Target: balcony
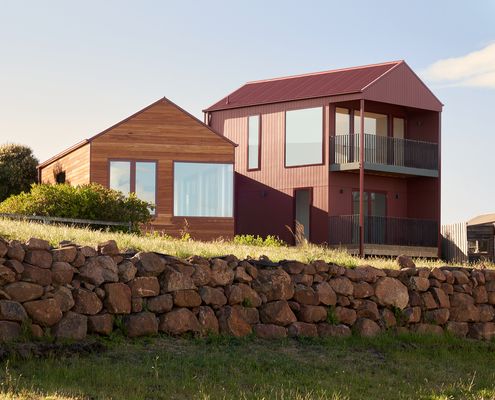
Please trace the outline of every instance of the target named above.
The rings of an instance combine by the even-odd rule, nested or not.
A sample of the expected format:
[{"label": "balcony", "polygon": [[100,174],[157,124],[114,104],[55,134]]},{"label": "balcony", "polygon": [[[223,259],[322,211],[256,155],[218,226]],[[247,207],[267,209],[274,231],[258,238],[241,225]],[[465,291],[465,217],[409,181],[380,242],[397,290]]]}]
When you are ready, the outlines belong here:
[{"label": "balcony", "polygon": [[[438,177],[438,145],[434,143],[369,134],[364,134],[364,169],[368,171],[374,171],[378,173],[395,174],[410,176]],[[330,137],[330,171],[359,171],[360,143],[359,133],[353,135],[339,135]]]},{"label": "balcony", "polygon": [[[395,255],[404,254],[416,257],[437,257],[439,228],[437,221],[431,220],[387,217],[365,216],[364,221],[364,253],[368,255]],[[329,216],[329,246],[345,248],[352,253],[359,253],[359,215],[347,215],[343,216]]]}]

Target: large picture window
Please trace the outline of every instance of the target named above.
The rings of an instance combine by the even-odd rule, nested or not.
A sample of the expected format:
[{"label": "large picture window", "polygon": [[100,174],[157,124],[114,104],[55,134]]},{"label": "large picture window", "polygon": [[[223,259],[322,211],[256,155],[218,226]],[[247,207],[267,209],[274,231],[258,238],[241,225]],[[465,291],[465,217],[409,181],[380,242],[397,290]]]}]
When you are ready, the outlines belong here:
[{"label": "large picture window", "polygon": [[286,113],[285,142],[285,165],[289,167],[292,166],[299,166],[317,164],[323,163],[323,107],[288,111]]},{"label": "large picture window", "polygon": [[250,116],[248,119],[248,170],[255,170],[260,168],[260,130],[260,116]]},{"label": "large picture window", "polygon": [[174,216],[195,217],[233,217],[233,183],[234,173],[232,164],[196,163],[174,162]]},{"label": "large picture window", "polygon": [[127,196],[131,193],[135,193],[138,198],[151,204],[156,206],[156,162],[142,161],[136,161],[119,160],[115,161],[110,161],[109,176],[109,188],[119,191]]}]

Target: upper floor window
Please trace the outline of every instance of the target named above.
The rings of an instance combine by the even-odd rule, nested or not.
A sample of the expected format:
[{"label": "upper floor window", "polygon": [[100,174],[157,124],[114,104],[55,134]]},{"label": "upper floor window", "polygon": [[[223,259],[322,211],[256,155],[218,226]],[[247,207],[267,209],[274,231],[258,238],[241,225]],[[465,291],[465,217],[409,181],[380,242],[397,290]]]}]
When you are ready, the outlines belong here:
[{"label": "upper floor window", "polygon": [[323,164],[323,107],[288,111],[286,113],[285,140],[285,164],[287,167],[319,164]]},{"label": "upper floor window", "polygon": [[256,115],[257,116],[250,116],[248,119],[248,170],[256,170],[260,168],[260,159],[261,133],[260,116]]},{"label": "upper floor window", "polygon": [[200,163],[174,162],[174,216],[195,217],[233,217],[233,196],[234,192],[233,187],[233,164]]},{"label": "upper floor window", "polygon": [[126,197],[131,193],[135,193],[138,198],[154,205],[156,204],[156,162],[142,161],[134,161],[110,161],[109,188],[122,192]]}]

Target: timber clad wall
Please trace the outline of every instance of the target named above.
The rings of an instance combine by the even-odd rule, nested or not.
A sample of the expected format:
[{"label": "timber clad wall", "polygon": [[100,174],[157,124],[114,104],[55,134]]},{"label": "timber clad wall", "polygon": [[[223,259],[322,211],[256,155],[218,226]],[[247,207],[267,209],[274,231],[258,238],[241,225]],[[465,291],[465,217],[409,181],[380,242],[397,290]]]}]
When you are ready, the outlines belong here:
[{"label": "timber clad wall", "polygon": [[45,183],[55,184],[55,173],[60,170],[66,171],[66,181],[73,185],[78,185],[90,183],[90,144],[88,143],[45,166],[41,170],[40,182]]}]

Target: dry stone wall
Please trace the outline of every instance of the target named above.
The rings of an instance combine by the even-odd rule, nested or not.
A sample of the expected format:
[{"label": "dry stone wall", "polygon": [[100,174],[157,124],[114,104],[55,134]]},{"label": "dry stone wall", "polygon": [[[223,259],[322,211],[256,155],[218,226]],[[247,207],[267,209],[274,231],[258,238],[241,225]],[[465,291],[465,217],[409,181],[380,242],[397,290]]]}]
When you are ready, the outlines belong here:
[{"label": "dry stone wall", "polygon": [[402,269],[384,270],[366,266],[351,269],[321,261],[306,264],[295,261],[271,262],[267,259],[253,260],[239,260],[233,256],[206,259],[195,255],[185,260],[166,255],[149,252],[122,254],[113,240],[93,248],[64,242],[59,248],[52,248],[47,241],[33,238],[24,243],[0,239],[0,342],[16,339],[27,331],[34,337],[48,335],[82,341],[88,334],[108,335],[115,329],[122,329],[130,338],[163,332],[172,335],[191,333],[199,335],[216,334],[243,336],[254,334],[263,338],[275,338],[305,336],[349,336],[352,332],[364,336],[373,336],[385,330],[410,331],[439,334],[447,332],[457,336],[489,340],[495,335],[495,271],[448,267],[431,269],[417,268],[406,258],[399,258]]}]

